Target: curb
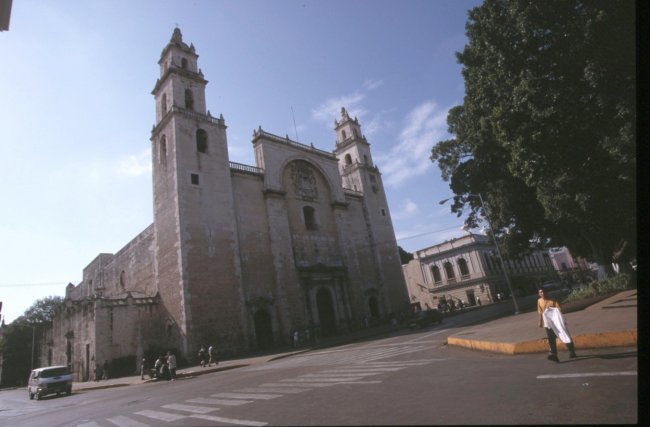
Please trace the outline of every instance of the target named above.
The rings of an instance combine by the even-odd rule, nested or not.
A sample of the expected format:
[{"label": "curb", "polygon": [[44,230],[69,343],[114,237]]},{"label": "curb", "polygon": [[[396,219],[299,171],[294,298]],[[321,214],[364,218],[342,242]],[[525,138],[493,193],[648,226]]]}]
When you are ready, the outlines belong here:
[{"label": "curb", "polygon": [[[514,343],[483,341],[454,337],[449,337],[447,341],[447,345],[461,347],[476,350],[510,355],[540,353],[546,353],[548,350],[547,338],[524,342]],[[574,341],[576,349],[583,349],[637,346],[637,329],[620,332],[611,332],[577,335],[572,337]],[[558,350],[566,350],[566,346],[562,342],[558,341]]]}]

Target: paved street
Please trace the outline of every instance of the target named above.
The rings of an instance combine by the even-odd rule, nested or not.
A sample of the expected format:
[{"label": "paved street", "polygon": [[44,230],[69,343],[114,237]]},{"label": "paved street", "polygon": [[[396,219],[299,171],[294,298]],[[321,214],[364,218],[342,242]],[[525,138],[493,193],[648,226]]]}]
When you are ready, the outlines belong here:
[{"label": "paved street", "polygon": [[297,425],[466,424],[637,423],[637,348],[596,349],[580,351],[579,358],[558,364],[547,361],[543,354],[513,356],[473,351],[445,345],[449,323],[409,333],[305,353],[274,361],[162,383],[152,383],[73,394],[69,397],[50,397],[39,402],[28,400],[24,389],[1,392],[0,425],[33,426],[128,426]]}]

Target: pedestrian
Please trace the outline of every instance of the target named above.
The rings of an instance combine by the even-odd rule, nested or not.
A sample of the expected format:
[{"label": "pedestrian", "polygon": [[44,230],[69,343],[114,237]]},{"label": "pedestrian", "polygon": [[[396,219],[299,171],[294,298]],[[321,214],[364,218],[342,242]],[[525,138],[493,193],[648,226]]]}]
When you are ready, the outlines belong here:
[{"label": "pedestrian", "polygon": [[94,372],[94,381],[97,382],[100,380],[101,376],[101,368],[99,364],[96,364]]},{"label": "pedestrian", "polygon": [[217,356],[217,352],[215,346],[211,344],[208,350],[209,359],[208,364],[208,368],[213,362],[216,366],[218,363]]},{"label": "pedestrian", "polygon": [[570,353],[570,358],[578,357],[576,356],[574,344],[566,327],[561,311],[559,303],[555,300],[546,297],[544,289],[538,289],[539,298],[537,303],[538,319],[538,327],[544,327],[548,338],[549,346],[549,354],[547,358],[552,361],[558,362],[556,338],[560,337],[561,341],[565,344]]},{"label": "pedestrian", "polygon": [[109,379],[109,365],[107,360],[106,359],[103,365],[103,370],[102,379],[107,380]]},{"label": "pedestrian", "polygon": [[480,307],[482,304],[480,297],[477,297],[477,303]]},{"label": "pedestrian", "polygon": [[144,380],[144,376],[146,372],[147,366],[146,358],[143,357],[141,361],[141,369],[140,367],[141,380]]},{"label": "pedestrian", "polygon": [[293,347],[296,348],[299,344],[300,334],[298,330],[294,330],[293,335]]},{"label": "pedestrian", "polygon": [[168,351],[167,354],[167,363],[170,375],[170,380],[174,382],[176,375],[177,363],[175,355],[170,351]]},{"label": "pedestrian", "polygon": [[206,365],[206,352],[204,348],[204,346],[201,346],[199,351],[198,354],[199,359],[199,363],[201,367],[205,367]]},{"label": "pedestrian", "polygon": [[165,363],[166,363],[165,359],[162,355],[160,356],[159,356],[155,363],[154,367],[155,371],[155,380],[160,379],[163,375],[165,371]]}]

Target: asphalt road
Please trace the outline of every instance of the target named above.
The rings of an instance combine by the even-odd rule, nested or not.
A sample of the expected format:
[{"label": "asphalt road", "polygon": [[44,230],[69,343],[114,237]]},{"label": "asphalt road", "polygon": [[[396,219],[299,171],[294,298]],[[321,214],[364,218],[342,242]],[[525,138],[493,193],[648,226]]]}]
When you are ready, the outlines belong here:
[{"label": "asphalt road", "polygon": [[476,352],[444,345],[443,330],[472,319],[449,318],[445,324],[389,337],[312,352],[258,365],[164,383],[152,383],[74,394],[68,397],[49,397],[39,401],[29,401],[25,390],[0,391],[0,426],[115,426],[142,427],[147,426],[284,425],[545,424],[616,424],[637,422],[638,403],[637,348],[582,351],[579,358],[559,364],[547,361],[543,354],[514,356]]}]

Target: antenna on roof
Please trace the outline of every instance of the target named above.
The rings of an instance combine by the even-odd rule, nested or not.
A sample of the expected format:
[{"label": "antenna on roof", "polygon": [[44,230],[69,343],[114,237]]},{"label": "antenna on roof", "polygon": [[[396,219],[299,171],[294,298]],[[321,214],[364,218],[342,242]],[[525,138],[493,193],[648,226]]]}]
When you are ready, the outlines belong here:
[{"label": "antenna on roof", "polygon": [[292,115],[294,127],[295,132],[296,136],[296,142],[299,142],[299,139],[296,124],[295,120],[295,116],[293,106],[291,106]]}]

